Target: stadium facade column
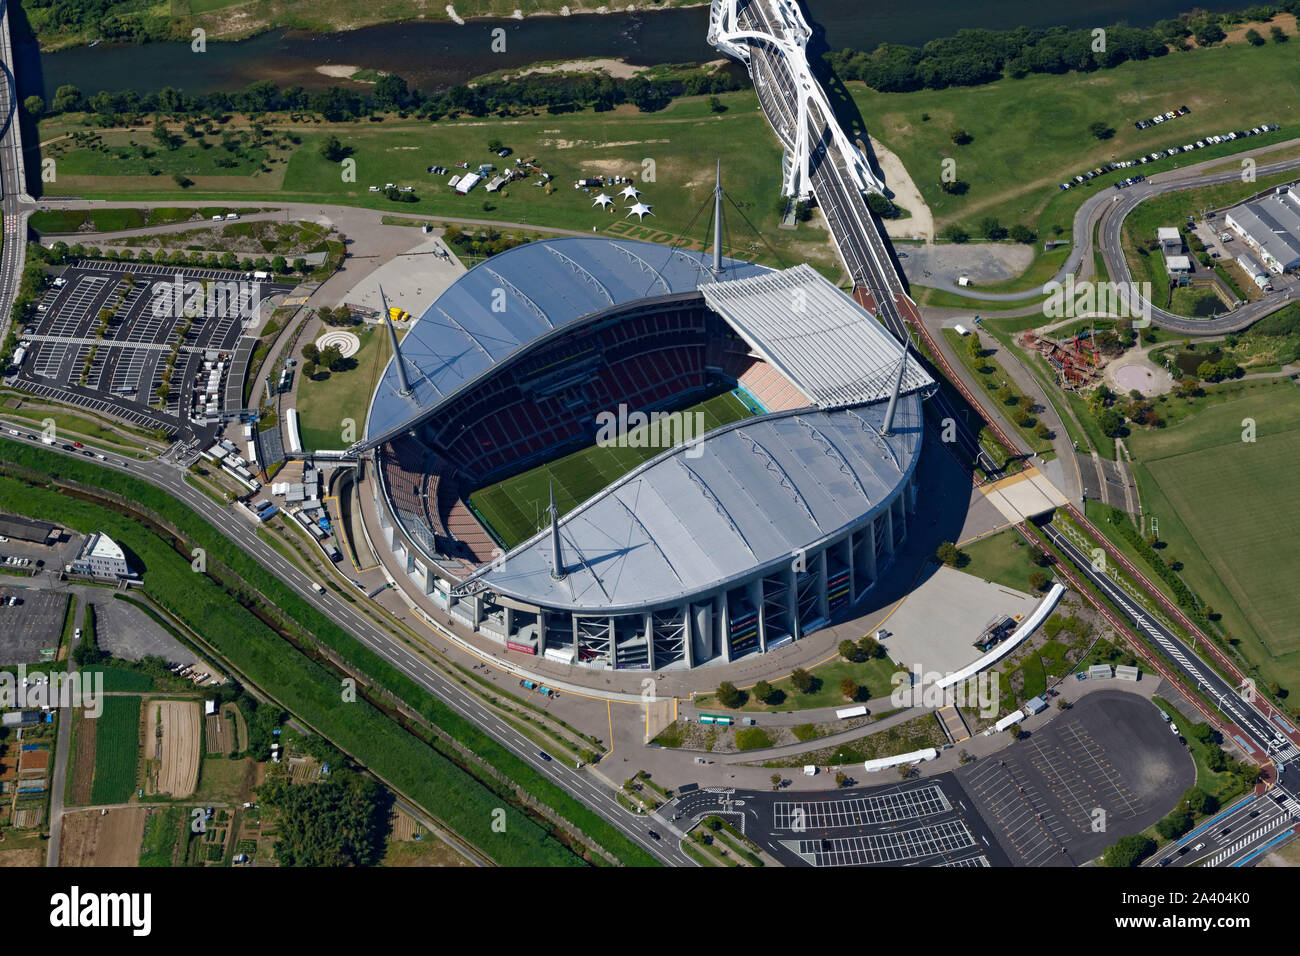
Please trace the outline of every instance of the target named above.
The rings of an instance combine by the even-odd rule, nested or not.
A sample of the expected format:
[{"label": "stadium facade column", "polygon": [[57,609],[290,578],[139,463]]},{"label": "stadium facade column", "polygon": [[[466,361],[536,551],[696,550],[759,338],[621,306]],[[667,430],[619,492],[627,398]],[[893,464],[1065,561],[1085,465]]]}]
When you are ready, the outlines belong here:
[{"label": "stadium facade column", "polygon": [[608,616],[607,620],[609,655],[609,669],[617,669],[616,619],[612,616]]},{"label": "stadium facade column", "polygon": [[653,614],[650,610],[643,613],[643,630],[647,643],[647,656],[648,668],[652,670],[657,668],[655,649],[655,637],[653,623]]},{"label": "stadium facade column", "polygon": [[763,577],[759,576],[750,581],[747,587],[747,596],[750,603],[757,613],[758,634],[760,647],[760,652],[765,653],[767,649],[767,638],[766,617],[763,612],[764,608],[763,597]]},{"label": "stadium facade column", "polygon": [[725,591],[714,595],[713,616],[715,624],[715,630],[719,634],[722,657],[726,663],[730,663],[732,659],[732,652],[730,635],[729,609]]},{"label": "stadium facade column", "polygon": [[893,508],[892,501],[886,509],[884,515],[885,519],[885,548],[891,562],[894,555],[894,540],[895,542],[894,529]]},{"label": "stadium facade column", "polygon": [[822,548],[817,558],[819,570],[818,593],[818,608],[820,616],[829,624],[830,615],[828,581],[829,577],[829,546]]},{"label": "stadium facade column", "polygon": [[688,668],[696,667],[697,662],[695,658],[693,638],[694,624],[692,618],[692,609],[690,603],[682,604],[679,610],[683,623],[683,647],[685,660]]},{"label": "stadium facade column", "polygon": [[876,556],[875,523],[873,518],[867,525],[863,532],[866,537],[867,545],[865,549],[865,567],[871,583],[862,589],[863,593],[876,582],[878,575]]}]

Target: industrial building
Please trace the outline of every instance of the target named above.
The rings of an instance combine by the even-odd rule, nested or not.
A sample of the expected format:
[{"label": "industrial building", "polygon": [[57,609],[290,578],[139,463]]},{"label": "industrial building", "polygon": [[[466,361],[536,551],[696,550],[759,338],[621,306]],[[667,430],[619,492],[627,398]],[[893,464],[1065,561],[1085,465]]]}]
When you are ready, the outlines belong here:
[{"label": "industrial building", "polygon": [[1294,185],[1280,187],[1271,195],[1233,208],[1223,215],[1225,223],[1253,249],[1271,273],[1280,274],[1300,269],[1300,195]]},{"label": "industrial building", "polygon": [[96,532],[87,536],[77,556],[67,570],[71,573],[88,575],[105,578],[124,578],[133,577],[122,548],[104,533]]}]

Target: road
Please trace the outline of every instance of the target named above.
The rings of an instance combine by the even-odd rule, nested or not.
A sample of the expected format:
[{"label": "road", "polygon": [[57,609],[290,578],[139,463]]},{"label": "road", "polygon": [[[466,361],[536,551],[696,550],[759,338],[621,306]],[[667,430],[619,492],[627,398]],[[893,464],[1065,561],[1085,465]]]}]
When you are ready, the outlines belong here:
[{"label": "road", "polygon": [[[627,837],[667,865],[695,866],[671,840],[654,841],[646,832],[660,821],[634,817],[616,801],[613,792],[589,773],[585,773],[556,760],[542,760],[534,742],[500,721],[480,699],[446,676],[399,639],[375,624],[355,607],[328,589],[325,595],[317,593],[315,580],[259,538],[254,520],[221,506],[183,481],[184,467],[166,461],[131,461],[119,466],[117,453],[105,452],[110,460],[102,466],[129,473],[155,485],[186,504],[267,569],[374,653],[378,654],[448,706],[501,743],[536,770],[609,821]],[[71,457],[80,457],[78,450],[70,453],[46,445],[47,450]],[[22,422],[5,422],[6,426],[28,432]],[[39,436],[29,444],[40,444]]]},{"label": "road", "polygon": [[0,253],[0,342],[6,336],[25,261],[26,224],[33,205],[25,193],[24,162],[15,80],[11,68],[13,60],[8,3],[0,0],[0,195],[0,211],[3,215],[3,249]]}]

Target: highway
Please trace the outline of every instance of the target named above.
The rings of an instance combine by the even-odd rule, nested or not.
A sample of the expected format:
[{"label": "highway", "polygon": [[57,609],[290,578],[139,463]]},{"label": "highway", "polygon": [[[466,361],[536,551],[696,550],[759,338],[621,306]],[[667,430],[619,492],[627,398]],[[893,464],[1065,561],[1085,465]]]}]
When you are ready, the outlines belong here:
[{"label": "highway", "polygon": [[[654,828],[666,837],[673,829],[658,817],[637,817],[622,808],[611,791],[591,776],[557,760],[542,760],[536,744],[501,721],[480,699],[440,672],[398,638],[384,630],[330,589],[324,596],[316,591],[316,581],[258,537],[255,519],[219,505],[184,481],[185,468],[174,462],[130,460],[122,467],[118,453],[105,450],[108,461],[99,464],[117,471],[124,471],[159,487],[203,516],[208,522],[369,649],[408,675],[411,679],[603,817],[633,841],[667,865],[696,866],[671,839],[653,840],[646,831]],[[29,422],[0,420],[5,428],[36,435],[35,440],[13,439],[40,446],[39,433],[32,431]],[[57,446],[44,446],[46,450],[80,459],[80,451],[64,452]],[[263,688],[274,697],[276,688]],[[97,450],[88,442],[88,450]]]},{"label": "highway", "polygon": [[0,342],[6,336],[25,261],[26,225],[32,206],[30,198],[25,194],[23,149],[18,112],[18,98],[11,65],[13,61],[8,3],[0,0],[0,211],[3,215],[3,249],[0,253]]}]

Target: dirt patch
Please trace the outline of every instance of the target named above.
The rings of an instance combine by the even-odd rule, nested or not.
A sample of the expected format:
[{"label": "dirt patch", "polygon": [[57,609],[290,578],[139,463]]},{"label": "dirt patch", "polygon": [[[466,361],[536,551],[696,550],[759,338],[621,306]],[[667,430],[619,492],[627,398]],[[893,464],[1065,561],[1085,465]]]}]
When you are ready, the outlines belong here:
[{"label": "dirt patch", "polygon": [[43,857],[42,849],[35,847],[21,849],[0,851],[0,868],[9,867],[36,867],[42,865]]},{"label": "dirt patch", "polygon": [[870,138],[870,145],[878,162],[886,184],[893,193],[895,203],[912,213],[909,219],[885,221],[886,230],[891,238],[918,238],[932,243],[935,236],[933,215],[912,178],[897,155],[892,152],[874,138]]},{"label": "dirt patch", "polygon": [[84,805],[90,803],[91,799],[96,749],[96,723],[85,718],[83,709],[77,707],[74,736],[75,746],[72,756],[73,777],[69,787],[68,803],[72,805]]},{"label": "dirt patch", "polygon": [[419,824],[409,815],[399,810],[394,812],[390,839],[399,842],[409,842],[414,840]]},{"label": "dirt patch", "polygon": [[59,861],[60,866],[84,867],[111,866],[137,866],[147,812],[145,808],[112,809],[105,814],[97,811],[64,812]]},{"label": "dirt patch", "polygon": [[197,701],[147,701],[146,757],[160,761],[157,773],[157,792],[183,798],[193,793],[197,782],[200,753],[202,746],[201,712]]}]

